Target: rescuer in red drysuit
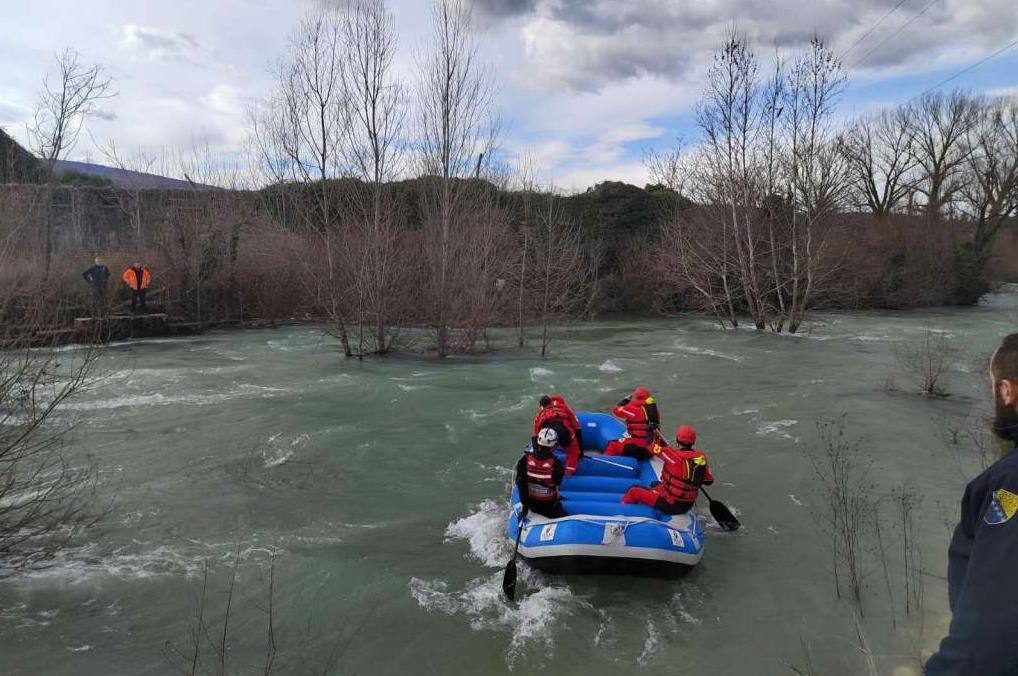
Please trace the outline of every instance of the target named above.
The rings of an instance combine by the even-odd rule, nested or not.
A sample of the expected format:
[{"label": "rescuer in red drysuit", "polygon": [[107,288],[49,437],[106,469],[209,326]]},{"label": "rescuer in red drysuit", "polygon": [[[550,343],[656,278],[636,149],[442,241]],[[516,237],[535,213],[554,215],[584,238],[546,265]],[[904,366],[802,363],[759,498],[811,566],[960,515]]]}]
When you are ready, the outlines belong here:
[{"label": "rescuer in red drysuit", "polygon": [[660,454],[664,463],[660,481],[653,484],[648,488],[632,486],[621,499],[624,504],[638,503],[653,507],[666,514],[683,514],[689,511],[696,501],[699,491],[699,486],[712,484],[714,479],[705,454],[693,448],[696,441],[696,432],[692,426],[684,425],[677,428],[676,439],[679,448],[664,448]]},{"label": "rescuer in red drysuit", "polygon": [[558,518],[567,515],[560,502],[559,488],[565,473],[565,466],[552,452],[558,444],[558,437],[554,429],[544,428],[538,433],[537,440],[531,452],[525,453],[516,464],[515,473],[515,481],[521,501],[525,510],[532,511],[550,518]]},{"label": "rescuer in red drysuit", "polygon": [[567,475],[573,474],[577,469],[582,453],[582,446],[581,427],[576,415],[561,395],[554,394],[549,396],[542,396],[539,403],[539,408],[534,419],[533,426],[532,447],[536,448],[538,435],[541,429],[550,428],[556,431],[559,445],[566,451],[565,471]]},{"label": "rescuer in red drysuit", "polygon": [[655,400],[646,387],[637,387],[631,397],[624,398],[611,410],[614,416],[623,420],[626,425],[627,435],[609,443],[604,452],[605,455],[624,455],[646,461],[655,454],[654,446],[660,443],[660,437],[657,431],[660,424],[660,417]]}]

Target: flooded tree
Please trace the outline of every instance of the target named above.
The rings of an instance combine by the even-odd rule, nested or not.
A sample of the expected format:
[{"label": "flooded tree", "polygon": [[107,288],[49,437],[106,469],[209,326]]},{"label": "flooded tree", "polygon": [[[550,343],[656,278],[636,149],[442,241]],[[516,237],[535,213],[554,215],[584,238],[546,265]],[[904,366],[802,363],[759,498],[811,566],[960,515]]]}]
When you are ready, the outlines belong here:
[{"label": "flooded tree", "polygon": [[926,327],[920,336],[909,340],[895,348],[895,357],[903,374],[914,383],[920,393],[928,396],[943,397],[949,396],[948,378],[953,361],[957,355],[957,351],[949,336],[943,332]]},{"label": "flooded tree", "polygon": [[344,18],[342,77],[349,117],[342,148],[352,174],[366,185],[366,189],[351,183],[345,217],[347,233],[343,254],[349,270],[352,290],[351,309],[358,333],[358,353],[386,354],[392,349],[409,314],[406,298],[409,294],[410,270],[406,263],[410,253],[401,234],[406,229],[405,214],[391,184],[404,169],[406,124],[409,105],[404,86],[395,73],[396,35],[393,18],[382,0],[358,0],[350,5]]},{"label": "flooded tree", "polygon": [[340,254],[344,245],[341,218],[344,193],[337,179],[349,175],[343,144],[348,133],[350,109],[343,80],[345,42],[343,16],[335,8],[321,7],[306,15],[289,39],[285,55],[277,67],[276,90],[269,100],[252,110],[250,117],[252,142],[263,170],[272,181],[281,184],[295,184],[299,187],[280,194],[287,202],[286,209],[305,231],[315,236],[315,246],[306,248],[304,264],[322,273],[302,276],[308,293],[329,317],[331,329],[339,339],[344,355],[353,356],[349,332],[349,271],[341,265]]},{"label": "flooded tree", "polygon": [[848,173],[835,136],[832,118],[846,83],[840,61],[819,37],[788,66],[778,56],[772,76],[762,80],[759,61],[745,37],[733,33],[715,55],[696,117],[705,141],[690,163],[689,193],[700,206],[679,214],[663,228],[663,238],[677,248],[665,254],[664,268],[674,269],[722,324],[738,326],[738,315],[745,312],[758,330],[797,332],[837,265],[828,248],[834,216],[845,203]]},{"label": "flooded tree", "polygon": [[427,321],[434,329],[437,355],[444,356],[458,348],[470,348],[477,331],[468,330],[466,343],[455,344],[453,332],[457,324],[463,324],[464,312],[478,305],[467,301],[472,292],[491,293],[490,276],[479,285],[471,270],[491,271],[492,256],[500,257],[506,253],[493,245],[492,220],[501,218],[492,207],[487,187],[477,182],[486,157],[490,160],[495,141],[495,127],[491,113],[492,83],[490,71],[479,59],[473,32],[470,5],[462,0],[437,0],[432,7],[432,36],[427,51],[418,60],[419,81],[417,95],[419,107],[417,123],[419,170],[424,177],[421,188],[421,215],[423,223],[423,261],[426,271],[420,301],[426,309]]}]

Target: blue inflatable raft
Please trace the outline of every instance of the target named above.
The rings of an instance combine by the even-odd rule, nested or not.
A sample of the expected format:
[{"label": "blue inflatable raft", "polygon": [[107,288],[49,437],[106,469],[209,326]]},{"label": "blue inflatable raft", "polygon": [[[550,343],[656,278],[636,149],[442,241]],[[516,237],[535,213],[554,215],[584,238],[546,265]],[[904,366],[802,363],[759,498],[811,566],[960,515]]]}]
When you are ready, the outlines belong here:
[{"label": "blue inflatable raft", "polygon": [[[543,571],[555,573],[583,572],[673,576],[685,574],[701,560],[704,548],[704,532],[697,514],[666,515],[649,506],[621,504],[621,497],[631,485],[646,485],[660,478],[662,461],[656,458],[646,461],[620,456],[605,457],[601,453],[609,441],[622,437],[625,431],[623,424],[608,414],[577,413],[582,429],[585,454],[575,474],[564,478],[560,491],[566,517],[552,519],[530,512],[525,520],[518,553],[532,566]],[[511,544],[516,540],[522,506],[515,484],[511,494],[507,533]]]}]

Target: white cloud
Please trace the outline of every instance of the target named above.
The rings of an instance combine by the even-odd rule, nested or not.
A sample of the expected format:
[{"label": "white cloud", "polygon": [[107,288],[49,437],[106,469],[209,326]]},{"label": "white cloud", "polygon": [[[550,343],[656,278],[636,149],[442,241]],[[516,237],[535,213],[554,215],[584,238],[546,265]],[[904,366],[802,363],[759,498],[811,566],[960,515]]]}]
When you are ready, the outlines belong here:
[{"label": "white cloud", "polygon": [[192,35],[184,32],[159,29],[132,24],[127,24],[122,27],[120,43],[122,47],[132,51],[143,51],[150,59],[172,59],[193,60],[201,48],[196,38]]},{"label": "white cloud", "polygon": [[[762,51],[800,47],[816,33],[827,40],[839,52],[846,51],[897,4],[892,0],[790,0],[681,3],[667,0],[535,0],[534,7],[517,18],[528,58],[526,80],[549,89],[564,87],[573,91],[597,91],[615,82],[652,75],[678,79],[704,67],[723,35],[734,27],[747,33]],[[923,8],[904,5],[846,55],[848,65],[866,55],[862,68],[879,69],[903,65],[926,69],[943,54],[946,45],[988,53],[1018,32],[1018,4],[1010,0],[944,0],[910,22]]]}]

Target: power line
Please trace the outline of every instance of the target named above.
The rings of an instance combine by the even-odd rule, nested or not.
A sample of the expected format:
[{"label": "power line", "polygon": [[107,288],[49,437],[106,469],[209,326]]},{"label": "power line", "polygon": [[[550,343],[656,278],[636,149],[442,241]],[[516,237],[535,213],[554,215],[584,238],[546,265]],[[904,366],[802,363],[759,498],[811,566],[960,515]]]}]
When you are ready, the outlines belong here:
[{"label": "power line", "polygon": [[922,10],[913,16],[901,26],[878,43],[853,64],[852,68],[854,68],[862,63],[867,58],[887,42],[898,35],[906,28],[926,13],[939,0],[931,0]]},{"label": "power line", "polygon": [[867,31],[850,46],[839,55],[839,60],[842,59],[869,36],[888,18],[904,4],[907,0],[901,0],[881,18]]},{"label": "power line", "polygon": [[913,98],[917,98],[937,89],[987,62],[1018,45],[1018,38],[1012,42],[997,50],[991,54],[983,58],[922,92],[922,93]]}]

